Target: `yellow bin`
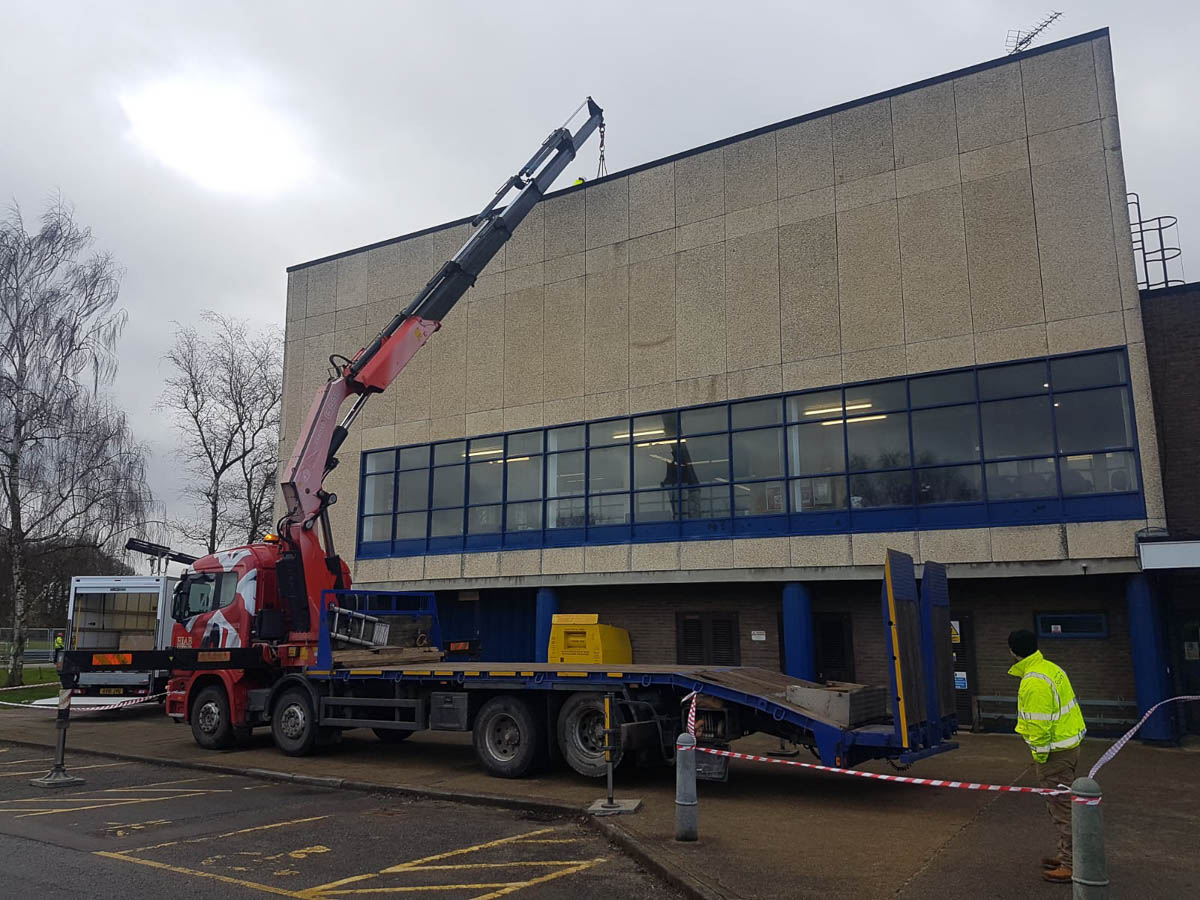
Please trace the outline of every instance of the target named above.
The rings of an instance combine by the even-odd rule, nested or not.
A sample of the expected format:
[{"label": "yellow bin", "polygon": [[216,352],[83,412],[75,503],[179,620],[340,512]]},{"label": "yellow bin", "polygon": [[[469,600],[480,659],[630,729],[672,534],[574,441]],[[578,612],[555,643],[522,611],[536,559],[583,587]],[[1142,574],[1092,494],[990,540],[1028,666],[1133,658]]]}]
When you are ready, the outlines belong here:
[{"label": "yellow bin", "polygon": [[628,631],[622,628],[600,624],[598,614],[554,614],[552,622],[547,659],[549,663],[584,664],[629,664],[633,661]]}]

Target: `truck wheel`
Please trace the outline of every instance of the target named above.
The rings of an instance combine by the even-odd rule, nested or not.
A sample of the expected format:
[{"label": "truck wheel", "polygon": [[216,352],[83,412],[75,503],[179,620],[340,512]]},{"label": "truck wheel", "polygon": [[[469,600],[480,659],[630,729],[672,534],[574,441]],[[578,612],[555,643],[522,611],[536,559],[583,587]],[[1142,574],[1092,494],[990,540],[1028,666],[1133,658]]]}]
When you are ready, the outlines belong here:
[{"label": "truck wheel", "polygon": [[491,775],[510,778],[522,777],[537,769],[544,756],[545,734],[544,724],[521,698],[510,696],[501,696],[488,701],[477,715],[473,733],[474,744],[477,757],[484,768]]},{"label": "truck wheel", "polygon": [[[595,693],[575,693],[568,698],[559,713],[557,724],[557,733],[559,749],[569,766],[580,774],[590,777],[601,777],[606,775],[604,702],[603,696]],[[612,712],[613,728],[619,728],[621,722],[619,705],[614,702]],[[623,753],[620,747],[611,752],[614,768],[620,763]]]},{"label": "truck wheel", "polygon": [[400,743],[408,739],[412,732],[405,730],[399,730],[379,728],[371,729],[381,742],[391,744],[395,744]]},{"label": "truck wheel", "polygon": [[205,749],[214,750],[226,749],[234,744],[235,732],[230,719],[230,708],[227,695],[223,687],[219,685],[209,685],[200,690],[193,701],[190,718],[192,733],[197,744]]},{"label": "truck wheel", "polygon": [[309,693],[301,687],[292,687],[284,690],[276,702],[272,711],[271,724],[272,735],[276,745],[285,755],[294,756],[310,755],[315,748],[318,736],[318,730],[315,713]]}]

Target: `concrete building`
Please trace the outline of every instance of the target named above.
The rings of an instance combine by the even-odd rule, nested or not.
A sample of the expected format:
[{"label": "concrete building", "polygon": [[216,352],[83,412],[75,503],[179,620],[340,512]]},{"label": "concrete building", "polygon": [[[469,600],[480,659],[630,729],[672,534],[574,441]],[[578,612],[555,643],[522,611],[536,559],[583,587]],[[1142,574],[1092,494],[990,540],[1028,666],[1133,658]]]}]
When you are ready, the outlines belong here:
[{"label": "concrete building", "polygon": [[[1136,715],[1138,687],[1163,661],[1138,640],[1138,624],[1157,602],[1135,556],[1135,534],[1166,525],[1155,418],[1130,237],[1109,36],[1104,29],[755,130],[551,194],[532,215],[389,391],[368,403],[330,480],[342,502],[332,511],[340,550],[361,586],[437,591],[449,638],[481,637],[484,657],[508,659],[542,651],[551,611],[592,611],[630,630],[636,661],[755,664],[803,675],[881,683],[885,680],[878,588],[885,547],[949,564],[958,640],[961,717],[994,724],[1013,709],[1005,636],[1015,627],[1037,628],[1049,654],[1071,672],[1091,723],[1116,725]],[[283,447],[290,447],[334,352],[353,356],[468,237],[466,219],[289,268]]]}]

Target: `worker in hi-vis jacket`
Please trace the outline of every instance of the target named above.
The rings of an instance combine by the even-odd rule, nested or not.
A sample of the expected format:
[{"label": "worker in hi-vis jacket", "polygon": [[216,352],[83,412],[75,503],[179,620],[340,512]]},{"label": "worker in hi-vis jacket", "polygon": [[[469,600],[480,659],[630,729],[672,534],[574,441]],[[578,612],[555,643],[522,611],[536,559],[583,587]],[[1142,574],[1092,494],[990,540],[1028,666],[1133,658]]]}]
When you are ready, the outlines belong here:
[{"label": "worker in hi-vis jacket", "polygon": [[[1039,787],[1054,789],[1072,785],[1079,756],[1079,746],[1086,732],[1085,723],[1070,681],[1063,669],[1043,657],[1038,648],[1036,634],[1022,628],[1011,633],[1007,641],[1015,662],[1008,673],[1020,679],[1016,732],[1026,741],[1036,764]],[[1071,795],[1065,793],[1046,797],[1048,812],[1058,832],[1057,854],[1042,859],[1044,880],[1070,884],[1072,877]]]}]

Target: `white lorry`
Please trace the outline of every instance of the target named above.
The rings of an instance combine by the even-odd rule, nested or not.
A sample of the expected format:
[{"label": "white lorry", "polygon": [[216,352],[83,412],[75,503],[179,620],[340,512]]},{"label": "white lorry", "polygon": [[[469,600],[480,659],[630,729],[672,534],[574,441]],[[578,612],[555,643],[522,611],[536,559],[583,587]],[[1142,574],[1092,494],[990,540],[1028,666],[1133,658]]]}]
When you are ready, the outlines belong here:
[{"label": "white lorry", "polygon": [[[173,591],[179,579],[171,576],[77,576],[72,578],[68,612],[68,628],[66,643],[69,649],[103,654],[168,648],[173,624],[170,614]],[[109,697],[148,696],[164,692],[170,670],[136,672],[100,671],[82,674],[75,695],[91,697]]]}]

